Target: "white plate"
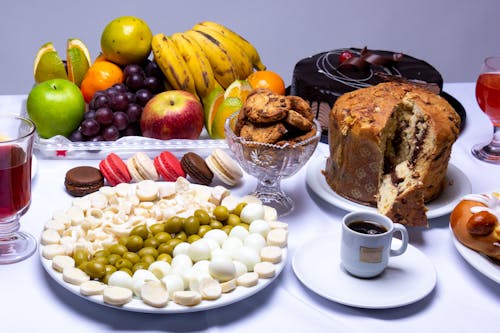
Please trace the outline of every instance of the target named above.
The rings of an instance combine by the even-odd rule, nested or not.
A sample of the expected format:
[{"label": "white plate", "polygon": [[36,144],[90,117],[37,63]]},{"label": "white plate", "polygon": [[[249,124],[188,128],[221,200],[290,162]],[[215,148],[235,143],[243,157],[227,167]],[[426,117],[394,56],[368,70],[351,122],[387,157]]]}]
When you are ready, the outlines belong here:
[{"label": "white plate", "polygon": [[[341,267],[340,258],[340,234],[333,234],[308,241],[297,251],[292,262],[293,270],[300,281],[307,287],[319,295],[335,302],[354,307],[374,309],[394,308],[410,304],[419,301],[432,291],[436,283],[436,274],[434,266],[424,254],[410,244],[403,255],[389,258],[389,264],[383,274],[371,279],[363,279],[354,277],[348,273]],[[321,258],[327,255],[328,260],[320,265],[314,258]],[[399,239],[394,239],[395,246],[400,243]]]},{"label": "white plate", "polygon": [[38,169],[38,161],[35,155],[32,155],[31,168],[31,179],[32,179],[36,176]]},{"label": "white plate", "polygon": [[179,305],[170,300],[165,308],[155,308],[147,305],[141,300],[135,296],[132,301],[122,306],[114,306],[103,302],[102,295],[92,296],[81,296],[79,287],[65,282],[62,277],[62,274],[51,268],[52,261],[44,258],[40,253],[40,258],[43,266],[48,273],[57,283],[76,295],[95,303],[127,311],[147,313],[182,313],[202,311],[222,307],[245,299],[253,295],[262,290],[273,282],[279,275],[282,271],[286,263],[286,256],[287,252],[284,248],[282,261],[275,265],[276,269],[276,273],[274,277],[270,279],[259,279],[257,286],[247,288],[239,286],[230,293],[223,294],[219,299],[211,301],[207,300],[203,300],[200,304],[192,307]]},{"label": "white plate", "polygon": [[[440,196],[426,205],[428,209],[427,214],[428,219],[436,218],[450,213],[463,196],[471,193],[471,183],[465,174],[455,166],[450,163],[447,170],[445,187]],[[307,168],[306,181],[311,190],[324,200],[335,206],[348,211],[357,211],[361,210],[376,211],[376,208],[362,205],[347,199],[339,195],[331,189],[322,173],[324,169],[327,157],[323,156],[311,160]]]},{"label": "white plate", "polygon": [[500,284],[500,265],[493,262],[493,260],[467,247],[460,242],[455,236],[450,226],[450,231],[452,235],[452,239],[455,247],[461,256],[473,267],[481,273],[492,280],[499,284]]}]

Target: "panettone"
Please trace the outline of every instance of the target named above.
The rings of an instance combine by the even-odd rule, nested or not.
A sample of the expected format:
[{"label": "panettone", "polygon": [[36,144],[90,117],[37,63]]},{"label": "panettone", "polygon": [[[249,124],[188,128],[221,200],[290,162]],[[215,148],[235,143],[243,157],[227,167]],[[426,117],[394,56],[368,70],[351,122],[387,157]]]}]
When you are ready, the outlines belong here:
[{"label": "panettone", "polygon": [[377,206],[381,212],[391,217],[394,221],[410,225],[426,225],[424,202],[429,202],[442,192],[452,145],[459,135],[460,117],[445,99],[427,90],[406,83],[382,83],[375,86],[361,89],[342,95],[335,103],[329,117],[329,140],[330,154],[325,169],[326,180],[335,192],[349,199],[365,205]]}]

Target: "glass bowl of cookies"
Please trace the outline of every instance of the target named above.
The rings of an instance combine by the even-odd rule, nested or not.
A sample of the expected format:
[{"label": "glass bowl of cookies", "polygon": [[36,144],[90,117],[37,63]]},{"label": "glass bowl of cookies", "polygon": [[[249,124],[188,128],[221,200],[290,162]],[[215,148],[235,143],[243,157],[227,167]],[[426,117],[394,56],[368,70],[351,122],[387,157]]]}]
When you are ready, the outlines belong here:
[{"label": "glass bowl of cookies", "polygon": [[242,108],[227,119],[225,126],[225,135],[228,146],[243,169],[258,180],[257,186],[252,194],[256,196],[264,203],[275,208],[281,217],[293,211],[294,205],[293,199],[281,189],[280,183],[283,178],[287,178],[297,173],[312,155],[321,137],[321,126],[314,116],[308,103],[298,97],[277,95],[267,90],[258,89],[250,93]]}]

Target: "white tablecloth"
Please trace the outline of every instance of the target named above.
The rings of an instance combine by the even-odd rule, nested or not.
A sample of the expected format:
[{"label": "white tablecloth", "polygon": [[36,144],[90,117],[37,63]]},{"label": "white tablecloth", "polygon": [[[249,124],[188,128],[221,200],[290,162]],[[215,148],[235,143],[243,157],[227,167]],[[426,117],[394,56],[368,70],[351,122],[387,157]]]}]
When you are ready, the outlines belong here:
[{"label": "white tablecloth", "polygon": [[[296,210],[282,219],[290,224],[288,263],[281,275],[272,285],[250,298],[226,307],[197,313],[176,315],[154,315],[121,311],[92,303],[68,292],[49,277],[41,266],[38,253],[23,262],[0,266],[0,327],[3,332],[30,332],[42,330],[49,332],[153,331],[168,332],[200,331],[221,332],[419,332],[441,329],[448,332],[494,332],[500,325],[500,285],[487,278],[470,266],[454,248],[448,226],[449,214],[431,221],[428,230],[410,229],[410,242],[430,259],[437,271],[437,286],[427,297],[413,304],[398,308],[379,310],[358,309],[329,301],[308,290],[295,276],[291,266],[291,261],[297,248],[304,242],[327,233],[338,232],[340,219],[346,212],[323,201],[308,190],[305,182],[306,166],[295,177],[282,181],[282,186],[295,200]],[[465,129],[454,146],[451,161],[467,175],[472,184],[472,191],[477,193],[500,189],[500,167],[478,161],[469,154],[473,143],[489,140],[492,134],[491,125],[475,103],[474,84],[470,83],[445,84],[444,90],[459,100],[467,111],[467,119]],[[39,158],[38,169],[33,184],[32,203],[28,212],[22,219],[22,229],[39,237],[44,224],[55,211],[67,208],[71,199],[64,191],[64,176],[67,170],[78,165],[97,165],[99,160],[51,160]],[[0,112],[19,111],[27,96],[1,96],[0,101]],[[233,191],[242,195],[252,191],[257,181],[247,175],[243,185]],[[326,152],[327,146],[321,143],[316,152],[317,156]],[[324,256],[318,265],[329,265],[328,256]]]}]

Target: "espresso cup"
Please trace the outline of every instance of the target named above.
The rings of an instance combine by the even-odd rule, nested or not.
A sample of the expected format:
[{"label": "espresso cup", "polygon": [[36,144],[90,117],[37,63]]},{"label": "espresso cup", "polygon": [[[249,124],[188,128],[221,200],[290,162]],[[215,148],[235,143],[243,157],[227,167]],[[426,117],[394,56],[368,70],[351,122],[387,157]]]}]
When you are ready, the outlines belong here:
[{"label": "espresso cup", "polygon": [[[391,219],[381,214],[369,212],[355,212],[345,215],[342,221],[341,246],[340,252],[342,265],[347,272],[357,277],[366,278],[374,277],[382,273],[386,267],[391,256],[397,256],[402,254],[406,251],[408,243],[408,234],[406,228],[402,225],[397,223],[393,223]],[[402,237],[402,245],[397,249],[392,249],[391,247],[393,236],[398,231]]]}]

